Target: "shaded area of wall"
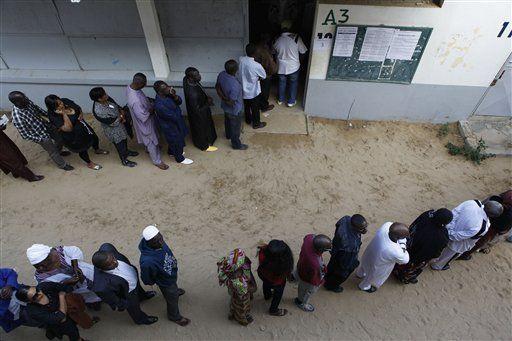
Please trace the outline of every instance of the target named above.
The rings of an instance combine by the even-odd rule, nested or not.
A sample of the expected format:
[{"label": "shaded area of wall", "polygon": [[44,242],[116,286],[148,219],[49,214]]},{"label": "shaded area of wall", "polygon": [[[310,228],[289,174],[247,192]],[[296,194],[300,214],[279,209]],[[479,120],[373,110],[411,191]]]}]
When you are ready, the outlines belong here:
[{"label": "shaded area of wall", "polygon": [[305,111],[312,116],[340,119],[346,119],[350,112],[350,119],[375,120],[399,120],[436,123],[454,121],[466,118],[473,110],[485,91],[486,87],[456,86],[419,84],[403,85],[384,83],[334,81],[316,80],[310,79],[308,85],[308,94]]}]

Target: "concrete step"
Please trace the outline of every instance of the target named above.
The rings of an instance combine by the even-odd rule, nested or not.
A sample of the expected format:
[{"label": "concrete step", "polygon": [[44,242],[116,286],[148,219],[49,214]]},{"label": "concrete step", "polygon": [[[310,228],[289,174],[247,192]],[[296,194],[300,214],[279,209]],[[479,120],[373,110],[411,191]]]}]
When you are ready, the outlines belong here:
[{"label": "concrete step", "polygon": [[459,130],[466,143],[471,146],[476,147],[480,138],[484,140],[488,148],[487,148],[486,152],[504,156],[512,156],[512,117],[498,116],[472,116],[467,120],[459,121]]}]

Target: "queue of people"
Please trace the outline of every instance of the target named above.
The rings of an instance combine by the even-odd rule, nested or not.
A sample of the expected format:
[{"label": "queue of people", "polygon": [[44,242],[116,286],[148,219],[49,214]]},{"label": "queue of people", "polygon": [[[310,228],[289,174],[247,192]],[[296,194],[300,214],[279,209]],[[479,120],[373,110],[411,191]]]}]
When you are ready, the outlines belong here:
[{"label": "queue of people", "polygon": [[[136,138],[137,143],[143,145],[153,164],[164,171],[170,167],[162,160],[160,138],[162,134],[167,144],[167,154],[179,164],[190,165],[194,161],[184,156],[185,138],[190,133],[194,146],[203,151],[214,152],[219,149],[215,145],[217,135],[211,111],[214,101],[207,93],[201,83],[201,75],[198,69],[190,67],[185,70],[183,84],[188,120],[188,128],[183,117],[181,107],[183,100],[165,81],[156,81],[153,85],[155,96],[150,98],[144,92],[147,82],[146,75],[137,72],[125,90],[127,106],[121,107],[101,86],[90,89],[89,96],[92,101],[92,114],[101,126],[106,139],[113,144],[123,166],[134,167],[138,164],[131,158],[137,157],[139,153],[128,148],[128,138]],[[232,59],[225,62],[225,70],[219,73],[215,87],[225,118],[225,135],[234,150],[245,150],[249,147],[241,141],[242,117],[254,130],[266,127],[266,122],[261,121],[261,112],[267,112],[275,108],[269,101],[272,77],[277,74],[279,81],[277,104],[293,107],[296,103],[300,65],[300,58],[307,50],[300,36],[291,31],[291,21],[283,21],[281,34],[273,43],[269,35],[263,35],[256,44],[249,43],[245,49],[246,55],[239,58],[238,62]],[[95,155],[107,155],[109,151],[100,148],[98,136],[92,127],[84,120],[82,108],[71,99],[52,94],[45,97],[46,110],[36,105],[22,91],[12,91],[9,95],[9,100],[13,104],[12,121],[22,138],[38,144],[46,151],[57,166],[67,172],[75,169],[63,158],[76,152],[90,169],[99,170],[103,167],[92,160],[89,151],[93,150]],[[5,173],[31,181],[43,180],[44,176],[33,173],[28,167],[28,162],[17,146],[4,132],[6,122],[0,125],[0,167]]]},{"label": "queue of people", "polygon": [[[491,247],[504,238],[512,230],[512,189],[484,200],[468,200],[451,210],[444,208],[423,212],[410,226],[397,222],[386,222],[379,228],[359,259],[362,235],[367,233],[368,223],[362,215],[343,216],[336,224],[333,239],[323,234],[309,234],[304,237],[298,260],[295,267],[293,252],[285,241],[275,239],[257,247],[257,275],[261,279],[264,300],[270,300],[268,313],[273,316],[286,316],[288,311],[279,307],[288,281],[298,283],[297,295],[294,300],[295,305],[304,312],[313,312],[315,308],[310,301],[320,288],[336,293],[344,292],[342,285],[353,272],[361,280],[357,289],[374,294],[387,280],[392,273],[404,284],[414,284],[429,263],[432,270],[448,270],[455,259],[469,260],[474,252],[488,253]],[[157,226],[150,225],[143,229],[138,247],[140,252],[139,269],[110,243],[105,243],[93,254],[91,263],[84,260],[83,252],[76,246],[51,246],[35,244],[28,248],[26,254],[34,269],[35,285],[18,284],[17,273],[11,268],[0,269],[0,324],[7,333],[21,325],[43,328],[48,338],[68,336],[70,340],[82,340],[77,326],[87,330],[98,323],[100,319],[88,313],[101,310],[102,302],[119,312],[126,311],[136,325],[150,325],[160,320],[143,312],[139,303],[157,296],[156,291],[146,291],[141,284],[158,286],[167,305],[167,319],[181,326],[187,326],[192,320],[181,315],[178,298],[186,293],[178,284],[178,262]],[[230,300],[228,318],[244,326],[254,321],[250,311],[257,284],[247,252],[237,247],[216,263],[219,285],[227,287]],[[331,253],[327,267],[322,256]]]}]

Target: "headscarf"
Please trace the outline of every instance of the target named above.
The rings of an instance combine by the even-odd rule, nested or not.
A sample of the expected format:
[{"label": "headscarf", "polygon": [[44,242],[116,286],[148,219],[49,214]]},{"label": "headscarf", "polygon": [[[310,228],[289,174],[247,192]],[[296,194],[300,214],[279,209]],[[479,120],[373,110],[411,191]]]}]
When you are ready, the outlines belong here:
[{"label": "headscarf", "polygon": [[[410,257],[410,262],[416,264],[433,259],[438,257],[442,251],[447,245],[449,241],[448,232],[445,225],[451,221],[452,212],[444,208],[436,211],[432,210],[425,212],[416,219],[410,226],[410,237],[408,240],[407,247]],[[446,211],[450,212],[449,215]]]},{"label": "headscarf", "polygon": [[220,286],[225,285],[227,286],[230,292],[235,293],[239,296],[247,295],[252,275],[251,274],[251,261],[246,257],[245,253],[242,249],[238,248],[230,252],[228,256],[221,258],[217,264],[218,268],[218,277]]}]

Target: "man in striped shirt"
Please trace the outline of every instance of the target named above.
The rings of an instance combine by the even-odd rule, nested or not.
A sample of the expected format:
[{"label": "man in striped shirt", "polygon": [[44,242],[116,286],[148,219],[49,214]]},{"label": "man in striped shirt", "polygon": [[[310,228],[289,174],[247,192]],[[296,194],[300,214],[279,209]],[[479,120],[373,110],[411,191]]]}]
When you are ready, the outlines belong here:
[{"label": "man in striped shirt", "polygon": [[14,125],[17,129],[23,139],[37,143],[47,152],[58,167],[67,171],[75,169],[61,157],[69,155],[68,151],[61,152],[62,146],[56,143],[51,137],[47,127],[48,121],[42,117],[47,117],[47,113],[42,109],[31,101],[22,92],[14,91],[9,94],[9,100],[13,103],[12,116],[12,120]]}]

